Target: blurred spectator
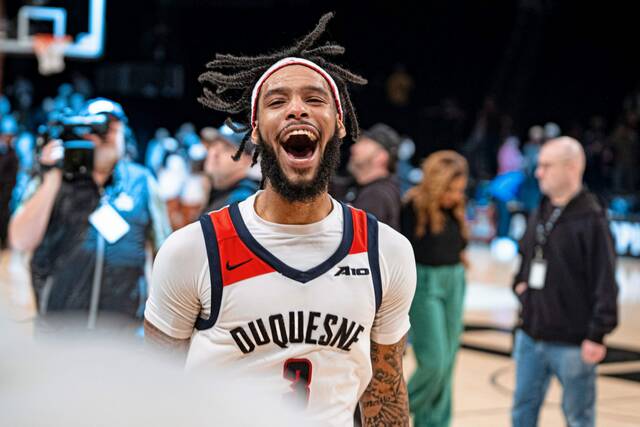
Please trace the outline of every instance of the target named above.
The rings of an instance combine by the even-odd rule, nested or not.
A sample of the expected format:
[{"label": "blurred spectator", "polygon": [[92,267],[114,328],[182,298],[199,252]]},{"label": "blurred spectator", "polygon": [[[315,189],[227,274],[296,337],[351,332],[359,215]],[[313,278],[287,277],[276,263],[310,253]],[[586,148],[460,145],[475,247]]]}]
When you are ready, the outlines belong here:
[{"label": "blurred spectator", "polygon": [[505,139],[498,153],[498,174],[502,174],[515,171],[521,171],[523,164],[523,156],[519,149],[520,141],[516,136],[510,136]]},{"label": "blurred spectator", "polygon": [[188,151],[189,173],[186,178],[181,194],[180,198],[182,213],[182,218],[185,226],[190,223],[196,221],[202,212],[208,201],[211,190],[211,184],[209,179],[204,170],[204,165],[207,155],[207,148],[200,141],[190,146]]},{"label": "blurred spectator", "polygon": [[209,212],[235,202],[240,202],[259,190],[256,182],[247,177],[251,163],[251,152],[252,144],[248,144],[237,161],[232,158],[236,153],[246,132],[238,133],[225,124],[218,129],[217,134],[208,145],[204,169],[211,182],[212,190],[204,213]]},{"label": "blurred spectator", "polygon": [[604,359],[607,350],[602,340],[617,326],[617,288],[615,276],[615,254],[605,210],[600,205],[595,196],[582,187],[582,177],[585,165],[585,156],[580,143],[571,138],[564,137],[548,141],[541,150],[536,174],[545,197],[530,221],[520,244],[521,266],[514,280],[513,288],[522,306],[513,354],[516,362],[516,387],[512,412],[513,427],[537,425],[538,415],[552,375],[558,378],[563,388],[562,408],[568,425],[593,426],[595,422],[596,364]]},{"label": "blurred spectator", "polygon": [[103,98],[89,101],[82,114],[88,117],[107,116],[108,126],[105,134],[86,134],[81,138],[94,144],[92,165],[83,166],[79,171],[93,171],[89,174],[69,174],[69,170],[62,171],[60,161],[64,152],[73,149],[71,142],[65,150],[62,140],[52,140],[45,145],[39,158],[43,173],[32,181],[10,224],[10,241],[16,250],[34,251],[31,262],[31,276],[41,320],[53,320],[74,313],[89,313],[88,327],[96,327],[98,312],[119,314],[130,323],[141,315],[146,296],[145,261],[145,246],[148,241],[157,250],[170,232],[164,204],[160,200],[155,180],[145,168],[125,160],[124,129],[127,119],[119,104]]},{"label": "blurred spectator", "polygon": [[480,179],[491,179],[497,174],[497,155],[501,140],[502,122],[502,118],[495,100],[492,96],[487,96],[484,101],[483,105],[477,116],[476,123],[469,141],[465,148],[468,158],[473,159],[470,165],[474,175]]},{"label": "blurred spectator", "polygon": [[[167,152],[168,148],[165,142],[166,139],[170,137],[169,131],[164,128],[158,128],[154,134],[154,138],[149,141],[147,145],[145,157],[145,164],[157,178],[159,171],[163,165]],[[176,148],[177,146],[177,140],[176,142]]]},{"label": "blurred spectator", "polygon": [[520,197],[522,201],[524,211],[528,213],[536,209],[540,199],[540,192],[535,172],[537,165],[538,157],[541,146],[544,141],[544,129],[540,126],[536,125],[529,128],[529,139],[525,144],[523,148],[523,171],[525,176],[520,191]]},{"label": "blurred spectator", "polygon": [[16,155],[18,159],[18,171],[16,180],[16,184],[13,191],[11,205],[11,211],[13,212],[19,203],[26,188],[30,180],[34,170],[35,152],[35,146],[36,144],[34,136],[29,132],[23,131],[16,136],[13,144],[15,149]]},{"label": "blurred spectator", "polygon": [[380,221],[387,224],[397,230],[400,230],[400,212],[401,196],[399,182],[395,175],[398,159],[397,155],[401,140],[396,131],[387,125],[379,123],[363,133],[356,143],[351,146],[351,154],[347,168],[354,178],[357,185],[347,192],[345,201],[355,207],[361,209],[374,215]]},{"label": "blurred spectator", "polygon": [[633,192],[636,188],[637,172],[640,149],[638,138],[637,127],[638,117],[634,112],[630,112],[625,115],[625,120],[618,124],[610,138],[610,144],[613,151],[614,160],[613,177],[613,190],[619,192]]},{"label": "blurred spectator", "polygon": [[18,128],[17,123],[11,114],[0,116],[0,249],[7,248],[7,237],[8,225],[10,217],[10,203],[12,199],[12,193],[16,183],[19,165],[14,146],[14,142],[15,136],[18,132]]},{"label": "blurred spectator", "polygon": [[600,191],[604,189],[605,184],[604,161],[605,151],[607,142],[606,137],[606,124],[605,119],[601,116],[596,115],[591,117],[589,126],[585,132],[583,141],[586,158],[585,182],[590,189],[596,191]]},{"label": "blurred spectator", "polygon": [[467,161],[455,151],[437,151],[427,158],[423,165],[423,180],[406,194],[407,203],[402,209],[402,232],[409,238],[415,254],[418,280],[414,299],[410,311],[411,328],[410,337],[416,355],[417,369],[408,382],[410,406],[416,426],[449,426],[451,421],[452,379],[455,358],[459,345],[459,339],[463,329],[463,305],[465,290],[465,257],[463,252],[467,244],[468,230],[465,221],[465,193],[468,177]]},{"label": "blurred spectator", "polygon": [[183,153],[177,140],[173,138],[165,138],[163,141],[163,147],[165,154],[163,165],[158,172],[158,180],[161,199],[165,201],[172,229],[177,230],[187,223],[183,217],[181,197],[184,186],[189,176],[189,164]]},{"label": "blurred spectator", "polygon": [[396,64],[394,71],[387,77],[386,86],[387,98],[392,105],[399,107],[403,107],[408,105],[410,101],[411,95],[415,85],[412,76],[407,71],[404,65],[400,64]]},{"label": "blurred spectator", "polygon": [[545,140],[547,140],[559,137],[561,135],[561,131],[560,126],[553,122],[547,122],[544,126],[544,136]]}]

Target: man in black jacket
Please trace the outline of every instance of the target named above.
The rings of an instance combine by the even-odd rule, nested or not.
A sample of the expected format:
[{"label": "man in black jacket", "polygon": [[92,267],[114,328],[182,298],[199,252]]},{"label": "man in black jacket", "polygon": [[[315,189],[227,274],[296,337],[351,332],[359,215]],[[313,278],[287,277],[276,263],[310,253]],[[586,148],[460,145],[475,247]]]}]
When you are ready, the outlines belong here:
[{"label": "man in black jacket", "polygon": [[582,177],[585,166],[585,155],[579,142],[571,138],[563,137],[548,141],[541,150],[536,173],[544,198],[531,218],[520,245],[522,263],[514,281],[514,290],[522,305],[520,324],[516,336],[514,351],[516,366],[516,386],[512,416],[513,426],[535,426],[551,375],[557,376],[563,386],[562,408],[569,426],[593,426],[595,422],[595,400],[596,364],[604,359],[607,351],[602,339],[617,326],[617,286],[615,280],[615,255],[606,215],[594,195],[582,188]]},{"label": "man in black jacket", "polygon": [[398,231],[400,230],[400,216],[401,194],[399,181],[395,174],[398,159],[397,154],[401,139],[397,132],[386,124],[378,123],[368,130],[364,131],[356,143],[351,146],[351,155],[348,165],[349,172],[353,175],[356,185],[348,189],[343,201],[372,214],[380,221],[385,223]]}]

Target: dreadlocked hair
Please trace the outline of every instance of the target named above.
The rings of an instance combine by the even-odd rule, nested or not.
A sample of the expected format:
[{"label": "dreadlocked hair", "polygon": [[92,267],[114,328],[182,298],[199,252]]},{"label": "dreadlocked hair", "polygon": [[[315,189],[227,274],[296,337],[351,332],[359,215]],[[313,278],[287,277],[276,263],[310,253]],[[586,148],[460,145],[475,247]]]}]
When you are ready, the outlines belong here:
[{"label": "dreadlocked hair", "polygon": [[357,117],[348,92],[348,84],[363,85],[367,83],[366,79],[330,61],[330,58],[342,55],[345,51],[344,47],[331,42],[316,47],[317,40],[324,34],[327,24],[335,14],[331,12],[323,15],[314,30],[292,46],[268,55],[251,56],[235,56],[227,54],[216,54],[215,59],[206,65],[207,71],[199,76],[198,81],[204,85],[203,94],[197,99],[204,106],[231,114],[239,114],[246,113],[246,122],[242,123],[232,122],[229,117],[225,122],[235,133],[247,132],[233,158],[237,161],[243,153],[249,153],[253,147],[252,166],[255,165],[260,154],[260,147],[251,143],[251,97],[254,85],[264,72],[277,61],[293,56],[309,60],[317,64],[329,73],[337,85],[344,113],[349,123],[350,135],[354,141],[358,139],[359,129]]}]

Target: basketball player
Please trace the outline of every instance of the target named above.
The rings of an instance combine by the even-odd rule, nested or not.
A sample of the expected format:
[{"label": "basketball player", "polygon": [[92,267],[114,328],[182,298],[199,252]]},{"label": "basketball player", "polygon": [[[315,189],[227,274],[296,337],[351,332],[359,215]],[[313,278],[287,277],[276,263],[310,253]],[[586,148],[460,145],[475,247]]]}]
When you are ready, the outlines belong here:
[{"label": "basketball player", "polygon": [[333,45],[313,46],[333,15],[327,13],[313,31],[294,46],[271,55],[253,57],[217,56],[200,80],[213,88],[205,88],[201,103],[229,113],[247,113],[250,131],[237,154],[250,139],[256,146],[265,180],[264,190],[242,202],[212,212],[173,234],[158,254],[154,268],[150,295],[145,314],[146,337],[166,348],[188,350],[186,369],[203,373],[215,369],[236,370],[244,378],[266,378],[271,392],[300,403],[313,421],[323,425],[352,425],[354,408],[360,401],[363,425],[409,426],[407,393],[402,371],[402,357],[409,325],[408,312],[415,289],[416,271],[411,245],[403,236],[361,211],[341,204],[327,195],[328,180],[338,163],[340,140],[346,135],[345,114],[354,140],[358,133],[357,121],[349,99],[346,83],[366,84],[365,80],[330,62],[327,58],[344,53],[342,46]]}]

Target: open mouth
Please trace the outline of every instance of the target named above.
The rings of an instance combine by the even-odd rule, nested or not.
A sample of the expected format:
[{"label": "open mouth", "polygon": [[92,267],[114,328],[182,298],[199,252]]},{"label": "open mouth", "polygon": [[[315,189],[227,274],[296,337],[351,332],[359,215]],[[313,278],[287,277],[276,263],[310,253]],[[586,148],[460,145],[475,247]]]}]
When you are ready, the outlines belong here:
[{"label": "open mouth", "polygon": [[288,131],[283,137],[281,141],[281,144],[283,148],[292,159],[301,160],[310,159],[313,155],[317,147],[318,138],[316,133],[306,128],[297,128]]}]

